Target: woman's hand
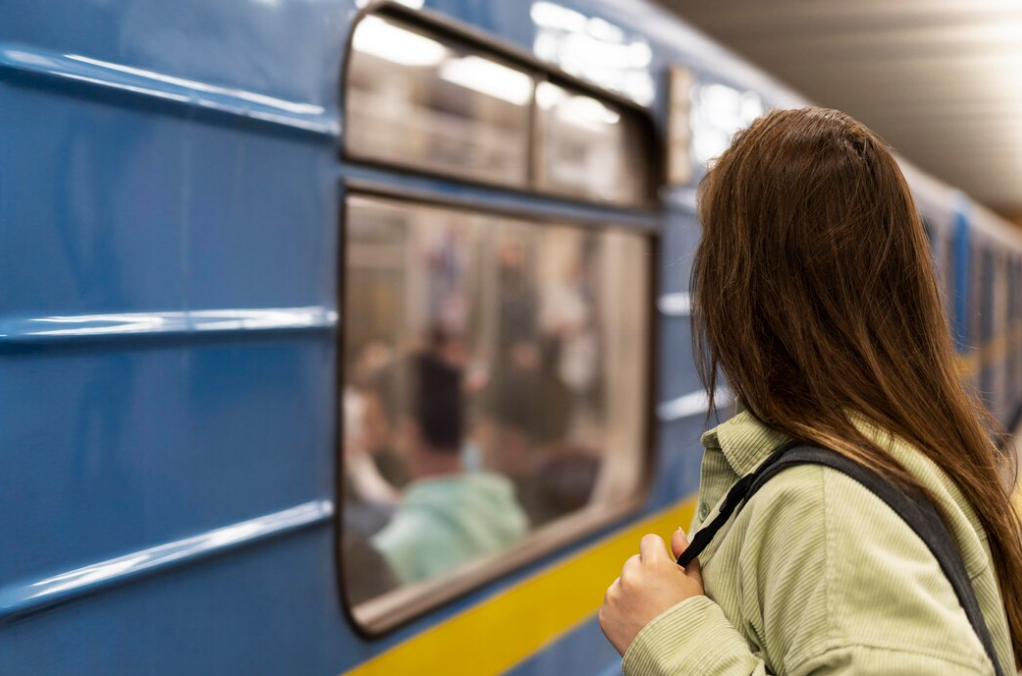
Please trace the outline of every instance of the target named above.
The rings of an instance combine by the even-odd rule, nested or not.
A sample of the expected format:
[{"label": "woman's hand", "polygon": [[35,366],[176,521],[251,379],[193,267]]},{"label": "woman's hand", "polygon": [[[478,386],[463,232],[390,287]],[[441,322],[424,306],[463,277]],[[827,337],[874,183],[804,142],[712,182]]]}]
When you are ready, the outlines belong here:
[{"label": "woman's hand", "polygon": [[675,559],[668,554],[661,537],[651,534],[645,535],[640,542],[640,553],[628,559],[623,566],[621,575],[609,588],[599,615],[601,630],[622,656],[642,628],[662,612],[686,599],[704,594],[698,559],[684,569],[676,563],[676,559],[689,546],[685,534],[679,527],[672,537],[671,544]]}]

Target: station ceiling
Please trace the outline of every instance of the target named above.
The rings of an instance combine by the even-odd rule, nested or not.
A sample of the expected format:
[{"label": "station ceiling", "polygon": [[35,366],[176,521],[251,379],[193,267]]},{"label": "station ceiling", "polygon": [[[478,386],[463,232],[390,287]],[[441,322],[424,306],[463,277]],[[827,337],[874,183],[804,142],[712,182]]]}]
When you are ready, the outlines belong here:
[{"label": "station ceiling", "polygon": [[659,0],[662,4],[818,104],[843,110],[871,127],[914,164],[1012,218],[1022,217],[1022,2],[1012,0],[858,0],[849,3],[835,0]]}]

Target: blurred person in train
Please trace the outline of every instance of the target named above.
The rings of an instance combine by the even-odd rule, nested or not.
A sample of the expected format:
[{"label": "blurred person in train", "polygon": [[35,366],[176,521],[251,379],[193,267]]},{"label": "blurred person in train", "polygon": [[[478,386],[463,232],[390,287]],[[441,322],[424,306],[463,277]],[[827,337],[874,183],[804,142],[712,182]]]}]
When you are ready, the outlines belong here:
[{"label": "blurred person in train", "polygon": [[[711,398],[720,372],[745,409],[704,435],[699,509],[689,531],[696,532],[715,517],[728,490],[789,439],[833,450],[896,486],[922,491],[944,520],[962,558],[1004,676],[1015,674],[1022,657],[1022,530],[1009,498],[1016,465],[1012,447],[999,450],[989,434],[995,427],[971,387],[960,379],[925,234],[906,181],[885,143],[859,123],[836,110],[810,109],[773,111],[753,123],[712,166],[700,186],[699,209],[703,232],[692,270],[696,356]],[[787,468],[772,478],[687,569],[675,563],[690,542],[681,528],[672,535],[669,554],[658,535],[646,535],[607,592],[600,616],[602,630],[622,656],[625,676],[897,674],[903,676],[992,674],[991,661],[935,556],[898,513],[850,476],[826,466],[803,465]]]},{"label": "blurred person in train", "polygon": [[342,486],[345,525],[350,530],[356,531],[363,537],[369,536],[381,529],[390,519],[400,496],[392,468],[395,464],[390,439],[392,435],[383,412],[384,407],[382,394],[386,382],[381,376],[393,360],[393,350],[383,341],[370,341],[354,352],[354,357],[348,365],[349,376],[342,395],[344,474]]},{"label": "blurred person in train", "polygon": [[[367,343],[360,352],[346,391],[346,409],[354,424],[351,429],[359,434],[349,436],[355,448],[363,450],[364,457],[372,461],[373,468],[379,477],[394,489],[399,489],[408,483],[409,477],[405,462],[395,448],[395,414],[399,395],[394,374],[398,358],[395,349],[384,341],[374,340]],[[386,491],[382,488],[372,489],[367,485],[366,489],[387,502],[395,502],[393,498],[385,498]],[[365,469],[364,475],[369,476],[369,468]],[[376,483],[375,478],[366,483]]]},{"label": "blurred person in train", "polygon": [[465,472],[461,454],[463,439],[462,372],[430,353],[418,353],[405,358],[398,364],[396,412],[397,448],[406,461],[412,481],[403,489],[393,520],[371,539],[404,585],[443,573],[480,556],[499,551],[524,536],[529,528],[527,518],[515,498],[513,485],[505,478],[488,471]]},{"label": "blurred person in train", "polygon": [[452,367],[461,370],[468,368],[472,360],[472,351],[470,346],[463,335],[459,332],[445,328],[439,324],[435,324],[428,329],[425,350]]},{"label": "blurred person in train", "polygon": [[594,248],[596,241],[592,236],[583,238],[576,248],[575,258],[568,258],[565,265],[543,286],[538,321],[543,336],[545,368],[555,369],[559,377],[572,390],[576,404],[584,404],[591,410],[600,382],[600,354],[599,327],[590,270],[586,266],[600,255]]},{"label": "blurred person in train", "polygon": [[[577,448],[570,443],[569,434],[573,393],[554,368],[546,363],[530,368],[509,368],[491,381],[482,394],[476,434],[481,448],[483,465],[506,476],[513,482],[518,501],[523,506],[532,526],[536,527],[584,506],[588,501],[599,465],[597,451]],[[544,355],[550,350],[540,350]]]},{"label": "blurred person in train", "polygon": [[395,350],[384,340],[370,340],[353,352],[354,356],[348,366],[349,376],[342,395],[344,471],[342,490],[345,502],[344,513],[345,525],[367,537],[373,535],[389,522],[400,499],[400,489],[410,481],[405,463],[395,449],[396,423],[394,419],[397,397],[393,375],[395,358]]},{"label": "blurred person in train", "polygon": [[[371,340],[356,351],[344,393],[345,439],[345,494],[349,504],[347,514],[354,527],[364,533],[373,534],[389,520],[394,507],[400,499],[400,491],[410,480],[406,459],[395,450],[395,440],[400,393],[397,362],[394,349],[383,340]],[[471,351],[463,337],[436,324],[429,329],[420,348],[456,369],[460,370],[470,366]]]},{"label": "blurred person in train", "polygon": [[497,283],[499,323],[498,343],[500,352],[499,361],[503,363],[520,359],[522,351],[532,344],[538,334],[539,299],[532,272],[527,264],[527,251],[524,243],[518,239],[507,239],[499,244],[497,252]]}]

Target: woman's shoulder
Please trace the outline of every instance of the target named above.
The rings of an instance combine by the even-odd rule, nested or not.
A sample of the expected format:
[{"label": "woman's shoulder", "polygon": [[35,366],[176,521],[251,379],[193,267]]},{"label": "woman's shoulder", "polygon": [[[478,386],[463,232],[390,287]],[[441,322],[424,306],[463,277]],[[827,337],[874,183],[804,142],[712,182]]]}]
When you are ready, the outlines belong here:
[{"label": "woman's shoulder", "polygon": [[[928,549],[902,517],[869,488],[840,470],[820,465],[799,465],[783,470],[766,483],[748,503],[746,520],[755,529],[783,527],[810,537],[814,535],[838,544],[848,540],[864,547],[868,542],[876,550],[890,550],[890,554],[933,559]],[[955,539],[970,577],[975,577],[989,565],[983,531],[973,523],[971,508],[958,492],[947,485],[946,478],[933,463],[912,448],[902,448],[895,457],[936,500],[935,506],[945,518],[947,527]]]},{"label": "woman's shoulder", "polygon": [[744,531],[739,570],[746,598],[758,598],[754,612],[767,628],[797,619],[800,626],[784,652],[796,663],[827,646],[834,648],[854,644],[884,650],[920,652],[943,659],[982,661],[983,651],[978,642],[963,656],[962,639],[972,631],[951,586],[933,555],[908,524],[874,493],[854,479],[831,467],[806,465],[789,468],[772,478],[751,500],[734,525]]}]

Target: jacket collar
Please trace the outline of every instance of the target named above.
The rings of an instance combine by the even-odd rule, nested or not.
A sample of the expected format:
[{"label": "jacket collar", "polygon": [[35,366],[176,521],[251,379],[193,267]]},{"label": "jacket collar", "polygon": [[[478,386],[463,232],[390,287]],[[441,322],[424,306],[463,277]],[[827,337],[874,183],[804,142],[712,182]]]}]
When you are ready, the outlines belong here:
[{"label": "jacket collar", "polygon": [[751,472],[763,462],[773,450],[789,439],[786,435],[768,427],[760,421],[748,410],[743,410],[725,422],[701,436],[703,445],[707,450],[720,450],[737,476],[744,476]]}]

